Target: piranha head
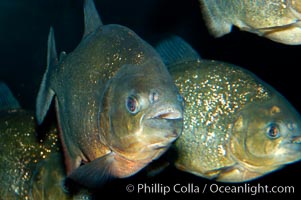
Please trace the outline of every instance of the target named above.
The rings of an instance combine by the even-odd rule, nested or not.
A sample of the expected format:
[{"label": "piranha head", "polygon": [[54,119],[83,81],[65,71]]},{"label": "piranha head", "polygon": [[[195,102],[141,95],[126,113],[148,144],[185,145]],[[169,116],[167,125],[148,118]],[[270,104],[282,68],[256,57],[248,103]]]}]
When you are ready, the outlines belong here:
[{"label": "piranha head", "polygon": [[124,65],[120,71],[115,76],[106,92],[105,97],[104,114],[103,118],[107,118],[107,124],[102,124],[101,127],[105,127],[104,135],[109,147],[115,155],[115,159],[125,161],[123,166],[130,165],[133,167],[123,167],[123,171],[115,172],[117,177],[126,177],[132,175],[154,159],[158,158],[170,146],[172,142],[178,138],[182,131],[183,117],[183,100],[178,91],[164,65],[158,60],[154,59],[141,65]]},{"label": "piranha head", "polygon": [[273,171],[280,168],[286,164],[301,160],[301,117],[288,101],[286,101],[282,96],[274,95],[268,102],[253,103],[241,112],[233,127],[233,131],[230,144],[231,152],[239,164],[241,170],[236,171],[238,179],[242,181],[253,179]]}]

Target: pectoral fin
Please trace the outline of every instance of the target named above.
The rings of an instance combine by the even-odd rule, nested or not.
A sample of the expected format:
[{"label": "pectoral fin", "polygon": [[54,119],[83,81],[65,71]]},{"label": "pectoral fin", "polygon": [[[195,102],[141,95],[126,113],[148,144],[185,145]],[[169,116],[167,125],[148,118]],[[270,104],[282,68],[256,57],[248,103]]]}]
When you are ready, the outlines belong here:
[{"label": "pectoral fin", "polygon": [[104,156],[96,159],[86,164],[82,165],[72,172],[67,178],[72,180],[88,188],[98,188],[102,186],[111,179],[113,178],[113,176],[110,169],[114,161],[114,155],[115,154],[111,153],[109,154]]}]

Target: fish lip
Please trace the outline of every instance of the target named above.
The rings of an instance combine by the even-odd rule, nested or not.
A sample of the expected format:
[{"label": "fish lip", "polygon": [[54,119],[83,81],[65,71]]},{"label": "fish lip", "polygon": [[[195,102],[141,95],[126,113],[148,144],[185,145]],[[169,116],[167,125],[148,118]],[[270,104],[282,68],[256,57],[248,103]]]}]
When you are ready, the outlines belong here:
[{"label": "fish lip", "polygon": [[183,119],[183,115],[181,111],[178,111],[180,110],[175,108],[169,107],[163,107],[157,112],[153,114],[148,114],[150,115],[146,116],[146,119],[161,119],[172,120]]}]

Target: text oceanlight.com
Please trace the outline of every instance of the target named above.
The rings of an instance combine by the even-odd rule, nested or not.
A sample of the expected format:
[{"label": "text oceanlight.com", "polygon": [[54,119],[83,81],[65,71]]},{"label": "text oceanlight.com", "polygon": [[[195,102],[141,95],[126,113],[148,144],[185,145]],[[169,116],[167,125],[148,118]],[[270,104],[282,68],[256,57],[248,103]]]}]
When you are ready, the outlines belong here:
[{"label": "text oceanlight.com", "polygon": [[126,191],[131,193],[146,194],[161,194],[166,195],[170,193],[179,193],[183,194],[187,193],[191,194],[195,193],[196,194],[216,193],[225,194],[225,193],[232,194],[248,194],[252,195],[263,194],[279,194],[283,193],[288,194],[294,194],[295,190],[294,186],[280,186],[262,185],[258,183],[257,185],[252,185],[248,183],[241,185],[226,185],[210,184],[198,185],[193,183],[183,184],[178,183],[173,185],[165,185],[160,183],[156,183],[150,184],[143,183],[135,185],[129,183],[126,187]]}]

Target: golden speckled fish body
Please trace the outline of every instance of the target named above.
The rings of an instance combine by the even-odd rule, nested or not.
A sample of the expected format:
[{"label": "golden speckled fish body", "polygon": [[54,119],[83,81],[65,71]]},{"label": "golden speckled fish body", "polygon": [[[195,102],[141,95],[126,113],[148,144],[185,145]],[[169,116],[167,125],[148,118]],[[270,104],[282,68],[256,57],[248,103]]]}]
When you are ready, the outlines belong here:
[{"label": "golden speckled fish body", "polygon": [[[44,139],[39,140],[36,136],[35,125],[35,119],[33,113],[23,110],[10,110],[1,112],[0,117],[0,135],[1,139],[0,152],[0,186],[0,199],[53,199],[57,198],[64,199],[68,199],[66,194],[64,193],[60,184],[64,176],[64,167],[62,157],[60,153],[60,146],[56,129],[54,128],[46,135]],[[46,170],[42,172],[40,169],[45,167],[45,163],[51,160],[55,162],[48,166],[48,167],[53,169],[53,171]],[[52,196],[47,196],[47,190],[50,190],[54,188]],[[56,176],[48,176],[47,173],[52,173]],[[49,178],[54,177],[56,180],[52,182]],[[41,178],[44,182],[38,180]]]},{"label": "golden speckled fish body", "polygon": [[233,24],[243,30],[255,33],[259,35],[281,43],[294,45],[301,44],[301,0],[272,0],[268,1],[264,0],[239,0],[229,1],[219,0],[215,1],[205,0],[200,0],[203,13],[206,22],[210,31],[214,36],[219,37],[230,32]]},{"label": "golden speckled fish body", "polygon": [[174,80],[185,100],[184,125],[182,135],[178,138],[173,146],[177,153],[175,164],[177,168],[204,177],[226,182],[241,182],[257,178],[280,168],[284,165],[301,159],[301,118],[299,114],[287,100],[273,88],[250,72],[237,66],[224,62],[201,59],[199,55],[186,43],[178,37],[171,37],[157,46],[157,50],[167,65]]}]

